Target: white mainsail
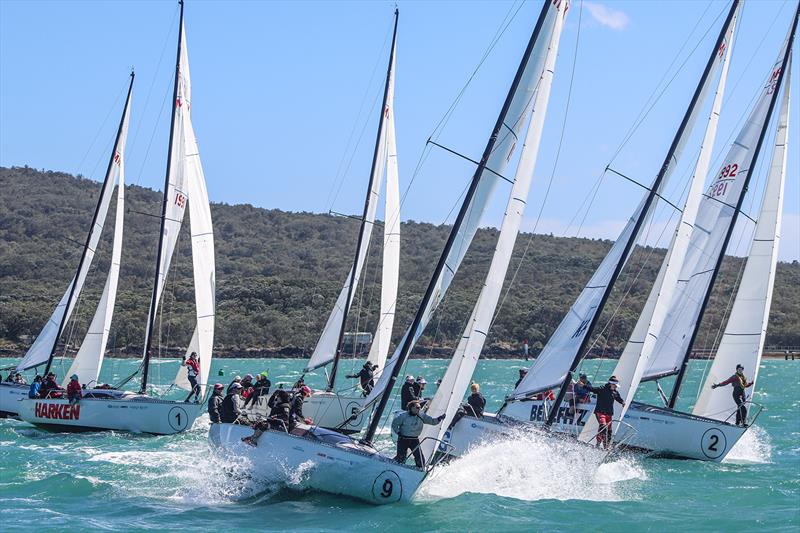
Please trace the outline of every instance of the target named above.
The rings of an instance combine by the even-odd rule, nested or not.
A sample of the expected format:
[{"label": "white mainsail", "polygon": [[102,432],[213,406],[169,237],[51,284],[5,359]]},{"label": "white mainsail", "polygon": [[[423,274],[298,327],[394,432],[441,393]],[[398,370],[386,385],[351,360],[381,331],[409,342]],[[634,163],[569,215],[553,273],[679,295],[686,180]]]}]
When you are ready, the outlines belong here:
[{"label": "white mainsail", "polygon": [[[387,137],[385,212],[380,312],[378,324],[367,361],[378,366],[377,374],[382,372],[389,350],[395,315],[399,277],[400,253],[400,204],[399,177],[393,104],[393,81],[392,79],[385,114]],[[391,70],[393,78],[394,67]]]},{"label": "white mainsail", "polygon": [[692,412],[697,415],[723,420],[728,419],[735,406],[728,388],[711,389],[711,385],[725,379],[732,374],[737,364],[742,364],[748,373],[752,373],[753,391],[758,374],[766,334],[775,276],[780,237],[786,168],[790,101],[790,61],[785,78],[786,82],[770,168],[759,215],[746,264],[725,330],[707,378]]},{"label": "white mainsail", "polygon": [[[308,372],[330,363],[335,358],[338,347],[338,343],[343,321],[351,306],[355,291],[350,289],[351,279],[355,289],[358,284],[370,244],[384,172],[387,171],[387,189],[392,185],[389,181],[391,172],[394,172],[395,183],[397,178],[396,151],[394,140],[393,104],[394,88],[395,46],[392,46],[386,90],[386,107],[380,111],[385,114],[378,136],[378,152],[370,182],[370,188],[362,231],[361,242],[355,264],[355,275],[353,275],[353,266],[349,271],[326,325],[304,370]],[[388,227],[390,209],[395,210],[387,200],[385,220]],[[394,162],[387,163],[390,151],[390,136],[391,138],[391,149],[394,153]],[[384,285],[382,285],[382,296],[381,311],[384,312]],[[383,278],[383,283],[392,283],[391,276],[389,280]],[[391,301],[396,300],[396,287]],[[389,337],[391,334],[392,318],[389,325]],[[399,231],[399,214],[396,219]],[[388,271],[384,265],[384,277]],[[378,336],[382,332],[379,324]],[[395,209],[399,210],[399,200]],[[385,348],[388,352],[388,340]],[[395,305],[391,304],[392,313]],[[397,243],[399,248],[399,232]]]},{"label": "white mainsail", "polygon": [[[578,297],[529,370],[525,377],[515,389],[512,396],[518,398],[561,386],[575,358],[580,347],[596,314],[602,311],[599,307],[605,293],[612,280],[617,266],[621,261],[626,262],[633,249],[631,245],[628,256],[622,257],[628,243],[631,239],[637,240],[647,223],[640,224],[637,234],[633,235],[638,220],[643,216],[648,218],[652,215],[657,203],[652,201],[647,213],[643,213],[649,193],[647,193],[624,228],[614,244]],[[682,134],[676,139],[675,148],[663,172],[663,177],[655,193],[661,194],[672,176],[696,122],[701,113],[701,105],[713,84],[713,74],[723,63],[723,55],[718,53],[700,90],[696,103],[691,109]],[[731,27],[725,32],[729,43]]]},{"label": "white mainsail", "polygon": [[111,189],[115,183],[117,187],[117,199],[111,263],[104,288],[91,323],[75,358],[63,379],[64,387],[72,374],[77,374],[81,383],[89,385],[96,383],[103,361],[111,324],[116,297],[120,267],[123,235],[125,175],[124,169],[125,161],[125,151],[130,111],[130,96],[129,94],[118,143],[110,170]]},{"label": "white mainsail", "polygon": [[[482,215],[495,187],[507,166],[515,149],[520,131],[530,111],[541,73],[530,60],[525,67],[507,111],[496,142],[479,179],[477,187],[462,223],[454,236],[453,245],[447,256],[444,269],[435,281],[435,291],[423,310],[422,318],[415,332],[407,330],[392,356],[388,361],[380,378],[367,398],[367,405],[378,399],[389,384],[393,368],[399,358],[402,347],[409,334],[413,335],[412,339],[414,343],[424,331],[433,313],[443,298],[465,255],[477,230]],[[547,27],[552,27],[555,18],[554,10],[548,13]],[[556,2],[560,5],[565,2]]]},{"label": "white mainsail", "polygon": [[532,113],[516,173],[490,267],[482,289],[460,341],[440,385],[427,408],[427,414],[435,418],[445,413],[445,419],[439,425],[425,425],[421,436],[423,456],[430,458],[443,434],[455,415],[477,364],[502,290],[503,284],[523,217],[536,164],[552,83],[559,44],[568,5],[564,2],[552,8],[555,14],[553,25],[543,27],[531,57],[531,62],[539,74],[539,81],[533,104]]},{"label": "white mainsail", "polygon": [[[717,56],[723,63],[705,133],[685,203],[671,243],[647,300],[625,349],[612,373],[619,381],[618,389],[621,396],[627,400],[633,399],[667,313],[687,249],[702,195],[705,180],[708,174],[715,141],[733,45],[733,36],[738,16],[738,8]],[[599,430],[596,418],[590,418],[582,430],[580,438],[584,440],[592,440]],[[631,402],[627,401],[615,418],[622,420]]]},{"label": "white mainsail", "polygon": [[776,86],[786,48],[785,42],[777,61],[771,68],[759,99],[729,151],[715,178],[702,199],[674,296],[642,379],[657,379],[677,372],[686,353],[694,330],[720,254],[724,253],[723,247],[740,195],[744,194],[743,186],[747,175],[751,170],[754,149],[767,118],[773,91],[777,90]]},{"label": "white mainsail", "polygon": [[[197,142],[191,120],[191,83],[184,24],[181,27],[183,45],[181,49],[179,71],[173,152],[173,171],[181,176],[180,181],[185,184],[182,210],[188,200],[189,205],[196,315],[196,326],[190,345],[198,355],[200,366],[198,381],[201,387],[201,397],[205,392],[212,359],[215,318],[215,263],[213,229],[209,200]],[[183,388],[191,389],[186,374],[186,367],[182,365],[175,379],[175,384]]]}]

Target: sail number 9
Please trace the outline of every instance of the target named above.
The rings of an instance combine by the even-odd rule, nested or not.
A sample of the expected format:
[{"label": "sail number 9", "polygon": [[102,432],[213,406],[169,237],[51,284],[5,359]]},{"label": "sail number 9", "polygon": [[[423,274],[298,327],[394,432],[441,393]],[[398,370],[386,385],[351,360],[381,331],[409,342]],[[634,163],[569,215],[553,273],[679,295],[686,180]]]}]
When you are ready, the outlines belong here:
[{"label": "sail number 9", "polygon": [[393,503],[399,501],[402,496],[402,483],[396,472],[390,470],[386,470],[376,477],[372,489],[372,495],[374,500],[379,503]]}]

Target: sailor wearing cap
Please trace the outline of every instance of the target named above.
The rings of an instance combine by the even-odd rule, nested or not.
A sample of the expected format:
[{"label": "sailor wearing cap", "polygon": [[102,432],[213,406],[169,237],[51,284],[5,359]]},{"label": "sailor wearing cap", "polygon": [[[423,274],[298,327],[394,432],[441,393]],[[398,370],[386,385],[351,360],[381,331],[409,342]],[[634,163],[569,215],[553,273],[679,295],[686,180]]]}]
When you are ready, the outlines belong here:
[{"label": "sailor wearing cap", "polygon": [[400,463],[405,463],[410,450],[413,454],[415,463],[418,468],[423,468],[425,462],[421,451],[419,447],[420,443],[419,436],[423,429],[424,424],[434,425],[439,423],[446,418],[444,414],[436,418],[420,412],[421,404],[419,400],[414,399],[409,402],[407,406],[407,411],[402,413],[395,418],[392,423],[392,431],[396,433],[398,437],[397,444],[397,453],[394,460]]},{"label": "sailor wearing cap", "polygon": [[624,406],[625,402],[622,398],[617,390],[619,382],[616,376],[611,376],[603,387],[594,387],[590,385],[586,387],[587,390],[596,394],[597,400],[594,413],[599,425],[599,431],[596,438],[597,444],[599,446],[609,447],[611,443],[612,431],[612,423],[614,411],[614,402],[617,402]]},{"label": "sailor wearing cap", "polygon": [[411,375],[407,375],[404,383],[401,388],[401,406],[403,410],[407,410],[409,402],[418,398],[414,377]]}]

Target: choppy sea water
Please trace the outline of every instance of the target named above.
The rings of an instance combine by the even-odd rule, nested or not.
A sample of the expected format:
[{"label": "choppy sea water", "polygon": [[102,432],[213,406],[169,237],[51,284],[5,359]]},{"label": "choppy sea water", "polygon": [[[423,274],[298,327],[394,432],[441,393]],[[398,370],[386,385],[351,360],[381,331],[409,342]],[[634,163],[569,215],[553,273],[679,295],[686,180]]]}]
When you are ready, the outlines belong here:
[{"label": "choppy sea water", "polygon": [[[204,415],[190,431],[174,436],[156,437],[118,433],[52,434],[18,421],[0,419],[0,531],[133,531],[166,530],[199,531],[240,530],[280,531],[289,529],[313,531],[624,531],[800,531],[800,361],[764,361],[755,398],[766,409],[722,464],[630,456],[603,465],[601,453],[532,434],[486,445],[437,470],[426,480],[413,503],[379,507],[318,493],[302,493],[289,489],[303,474],[286,470],[283,479],[261,479],[255,466],[212,454],[207,443],[208,419]],[[214,362],[211,381],[228,382],[235,375],[269,370],[273,382],[296,379],[304,360],[227,359]],[[482,361],[476,374],[491,411],[498,407],[524,362],[517,360]],[[431,383],[444,372],[445,360],[418,360],[409,362],[408,373],[425,376]],[[690,407],[707,363],[693,360],[681,407]],[[112,381],[133,371],[138,362],[127,360],[107,360],[100,380]],[[157,361],[152,371],[156,384],[170,383],[178,364],[174,361]],[[605,376],[613,367],[613,362],[589,361],[584,369]],[[173,398],[181,394],[162,384],[156,389]],[[656,400],[654,390],[644,390],[639,398]],[[322,375],[306,380],[321,386]],[[69,362],[55,364],[62,375]],[[352,364],[346,361],[342,370],[349,373]],[[383,444],[389,445],[387,433],[383,432]],[[0,367],[14,362],[0,359]]]}]

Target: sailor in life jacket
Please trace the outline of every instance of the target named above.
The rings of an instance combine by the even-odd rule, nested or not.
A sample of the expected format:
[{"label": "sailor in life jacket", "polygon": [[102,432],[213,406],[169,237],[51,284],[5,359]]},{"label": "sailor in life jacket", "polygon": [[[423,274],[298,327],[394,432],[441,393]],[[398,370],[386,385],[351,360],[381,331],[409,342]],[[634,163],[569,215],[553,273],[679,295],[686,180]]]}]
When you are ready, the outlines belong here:
[{"label": "sailor in life jacket", "polygon": [[185,362],[187,369],[187,377],[189,382],[192,387],[189,394],[184,402],[189,402],[193,395],[195,398],[195,403],[199,403],[200,398],[201,388],[197,381],[197,379],[200,373],[200,365],[196,352],[192,352],[189,357]]}]

